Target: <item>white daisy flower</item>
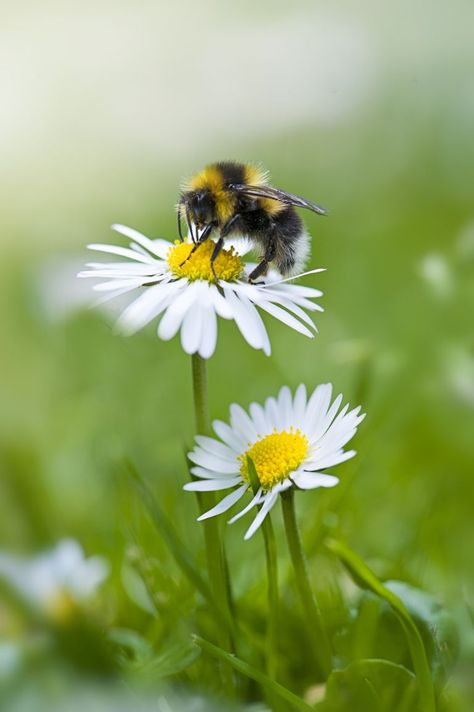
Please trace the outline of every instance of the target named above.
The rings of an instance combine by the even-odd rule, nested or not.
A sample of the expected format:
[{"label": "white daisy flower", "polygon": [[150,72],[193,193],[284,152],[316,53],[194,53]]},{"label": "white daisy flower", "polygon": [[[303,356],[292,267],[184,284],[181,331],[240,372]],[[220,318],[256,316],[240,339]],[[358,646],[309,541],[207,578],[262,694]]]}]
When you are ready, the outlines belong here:
[{"label": "white daisy flower", "polygon": [[[172,242],[162,239],[150,239],[132,228],[114,224],[113,229],[132,240],[129,247],[101,244],[90,244],[89,249],[124,257],[125,261],[87,264],[88,270],[79,273],[79,277],[106,279],[93,287],[103,295],[98,303],[141,288],[141,294],[127,307],[118,320],[118,327],[124,333],[131,334],[142,328],[155,318],[161,316],[157,336],[168,341],[180,331],[183,350],[189,354],[197,353],[208,359],[215,351],[217,339],[217,316],[234,321],[249,345],[269,355],[271,350],[268,334],[258,309],[268,313],[300,333],[312,338],[317,330],[307,312],[324,310],[312,300],[323,295],[320,290],[300,285],[288,284],[274,269],[268,273],[265,284],[249,284],[247,277],[255,265],[243,263],[242,256],[249,252],[251,245],[245,240],[237,240],[228,248],[221,250],[214,264],[217,284],[212,273],[210,259],[215,243],[211,240],[204,241],[190,258],[192,242]],[[304,274],[311,274],[325,270],[315,269]]]},{"label": "white daisy flower", "polygon": [[79,543],[73,540],[66,539],[59,542],[54,549],[30,558],[16,556],[0,550],[0,576],[33,608],[52,618],[61,619],[67,617],[77,604],[81,604],[94,594],[97,588],[107,576],[109,568],[107,562],[101,557],[97,556],[86,559]]},{"label": "white daisy flower", "polygon": [[298,387],[293,398],[288,386],[281,388],[278,398],[269,397],[263,406],[252,402],[248,413],[234,403],[230,408],[230,425],[214,420],[213,429],[220,440],[196,435],[197,445],[188,457],[195,465],[190,471],[199,479],[184,485],[184,490],[203,491],[234,490],[198,519],[202,520],[227,511],[251,490],[246,457],[252,458],[261,485],[250,501],[229,523],[234,522],[257,505],[259,510],[244,538],[249,539],[259,527],[276,502],[280,493],[292,487],[303,490],[336,486],[338,478],[323,471],[356,455],[354,450],[343,451],[343,447],[354,435],[359,424],[365,416],[360,414],[360,407],[350,410],[348,404],[338,413],[342,400],[340,394],[331,405],[332,384],[318,385],[308,400],[304,384]]}]

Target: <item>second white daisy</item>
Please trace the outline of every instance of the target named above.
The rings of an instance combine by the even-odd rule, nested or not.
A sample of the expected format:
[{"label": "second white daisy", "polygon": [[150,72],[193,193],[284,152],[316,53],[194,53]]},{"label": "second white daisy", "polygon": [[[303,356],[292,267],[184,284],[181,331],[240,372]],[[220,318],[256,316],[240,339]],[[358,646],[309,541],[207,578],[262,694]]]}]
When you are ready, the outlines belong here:
[{"label": "second white daisy", "polygon": [[338,414],[342,400],[340,394],[331,405],[332,384],[324,384],[317,387],[308,400],[305,385],[300,385],[293,397],[288,387],[282,387],[277,398],[269,397],[263,406],[252,402],[248,412],[234,403],[230,408],[230,425],[217,420],[212,425],[219,440],[203,436],[196,436],[196,446],[188,457],[195,465],[191,471],[199,479],[184,485],[184,489],[194,491],[233,490],[214,507],[199,517],[200,520],[224,513],[245,496],[250,487],[247,456],[253,460],[260,484],[259,489],[244,509],[231,519],[232,523],[256,506],[261,507],[244,537],[248,540],[259,527],[276,502],[280,493],[292,486],[302,490],[336,486],[338,478],[323,471],[353,457],[357,453],[353,450],[344,451],[344,447],[355,434],[359,424],[365,416],[360,413],[360,406],[350,411],[348,403]]}]

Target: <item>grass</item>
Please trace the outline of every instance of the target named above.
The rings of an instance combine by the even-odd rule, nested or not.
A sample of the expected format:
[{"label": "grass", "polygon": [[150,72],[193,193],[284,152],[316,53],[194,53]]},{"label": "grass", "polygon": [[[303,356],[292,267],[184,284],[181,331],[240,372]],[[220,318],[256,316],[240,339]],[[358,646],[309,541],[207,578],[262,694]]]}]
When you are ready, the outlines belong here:
[{"label": "grass", "polygon": [[[329,129],[316,145],[310,129],[283,140],[279,151],[271,141],[245,148],[270,164],[280,184],[332,206],[328,220],[307,219],[315,233],[313,262],[329,269],[313,282],[325,291],[323,315],[318,315],[319,337],[311,342],[268,320],[274,353],[270,359],[246,346],[232,324],[221,323],[218,350],[208,367],[211,416],[226,418],[229,402],[249,403],[275,392],[283,384],[331,382],[355,405],[361,403],[367,414],[356,439],[357,458],[338,467],[342,485],[330,490],[297,495],[297,513],[312,586],[335,651],[335,666],[321,710],[339,710],[346,694],[356,709],[411,710],[416,703],[415,668],[398,618],[386,603],[354,586],[325,544],[329,539],[347,542],[370,566],[380,581],[402,580],[411,586],[406,606],[428,653],[439,709],[455,712],[463,707],[456,690],[467,696],[474,648],[467,622],[473,605],[467,584],[471,556],[474,348],[472,337],[473,257],[460,235],[470,216],[469,206],[449,190],[437,146],[415,125],[409,138],[412,150],[402,169],[383,143],[388,118],[376,117],[370,127],[355,127],[357,139]],[[31,647],[31,625],[15,608],[1,604],[0,636],[20,651],[16,666],[0,668],[11,710],[20,709],[29,695],[64,710],[70,689],[82,700],[88,695],[104,709],[116,704],[118,687],[126,680],[125,700],[136,695],[153,710],[156,689],[173,709],[233,709],[268,702],[284,710],[295,694],[302,710],[322,697],[321,680],[308,653],[312,635],[300,606],[278,513],[273,519],[277,547],[280,597],[276,661],[283,695],[262,685],[267,635],[267,588],[262,537],[243,542],[246,520],[223,529],[238,634],[233,693],[223,703],[217,664],[216,614],[208,607],[204,541],[194,498],[180,490],[188,476],[184,454],[194,434],[190,364],[177,343],[159,343],[152,328],[128,340],[115,336],[98,313],[82,311],[57,322],[46,320],[38,294],[37,271],[45,254],[28,247],[27,238],[11,248],[1,269],[3,352],[0,425],[0,533],[3,549],[36,551],[67,535],[79,539],[89,554],[100,553],[111,562],[112,572],[89,613],[93,632],[83,643],[93,649],[106,631],[128,630],[128,637],[115,637],[91,666],[62,645],[64,636],[49,628],[46,648]],[[430,624],[413,603],[413,591],[424,590],[447,609],[459,626],[461,655],[454,661],[455,636],[451,623],[440,627],[441,647],[429,639]],[[132,460],[180,541],[168,540],[149,518],[147,501],[135,491],[123,463]],[[145,212],[138,228],[173,235],[171,208],[157,231],[156,218]],[[428,271],[433,254],[441,261],[441,271]],[[194,633],[207,640],[200,653],[192,639]],[[312,194],[316,174],[324,194]],[[345,139],[346,155],[335,148]]]}]

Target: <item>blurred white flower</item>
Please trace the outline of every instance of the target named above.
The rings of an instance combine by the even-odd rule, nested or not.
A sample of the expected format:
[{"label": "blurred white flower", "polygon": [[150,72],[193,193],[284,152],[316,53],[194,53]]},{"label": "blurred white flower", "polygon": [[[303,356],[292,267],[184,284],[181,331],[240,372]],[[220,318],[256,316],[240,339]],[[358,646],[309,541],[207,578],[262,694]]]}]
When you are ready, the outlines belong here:
[{"label": "blurred white flower", "polygon": [[430,253],[425,255],[419,263],[418,268],[420,275],[430,287],[434,295],[440,298],[446,298],[452,293],[453,287],[453,280],[449,264],[445,256],[439,253]]},{"label": "blurred white flower", "polygon": [[[215,243],[208,239],[189,257],[193,244],[189,242],[172,243],[163,239],[152,240],[135,230],[121,225],[113,225],[114,229],[132,240],[129,248],[104,244],[88,245],[90,249],[125,257],[126,261],[88,264],[89,269],[79,273],[79,277],[107,279],[93,287],[104,295],[98,303],[141,288],[147,287],[123,312],[118,321],[118,327],[124,333],[134,333],[159,316],[158,337],[168,341],[180,331],[182,347],[187,354],[199,353],[203,358],[209,358],[215,351],[217,340],[217,316],[235,321],[243,337],[254,349],[262,349],[268,356],[271,350],[268,334],[257,308],[273,316],[291,328],[311,338],[317,330],[307,311],[323,311],[322,307],[312,301],[323,294],[320,290],[290,283],[272,270],[268,273],[266,283],[254,284],[248,282],[247,277],[255,265],[243,263],[241,257],[250,250],[250,244],[244,240],[237,240],[227,249],[222,249],[214,263],[217,283],[211,270],[210,259]],[[312,274],[324,270],[314,269],[304,274]]]},{"label": "blurred white flower", "polygon": [[0,577],[8,583],[27,604],[41,613],[61,618],[75,604],[81,604],[94,594],[98,587],[108,575],[109,568],[106,560],[98,556],[91,557],[86,559],[79,543],[73,540],[66,539],[59,542],[55,548],[30,558],[16,556],[0,550]]},{"label": "blurred white flower", "polygon": [[332,384],[318,385],[308,400],[305,385],[298,386],[294,398],[286,385],[281,389],[278,398],[269,397],[263,406],[256,403],[250,404],[249,413],[234,403],[230,408],[230,425],[220,421],[214,421],[213,428],[220,440],[196,435],[197,445],[188,457],[195,465],[191,471],[199,479],[183,486],[186,491],[217,491],[233,488],[232,492],[225,497],[212,509],[200,516],[199,520],[218,515],[228,510],[248,492],[250,485],[247,457],[251,458],[255,466],[260,486],[246,507],[228,522],[234,522],[257,505],[260,509],[244,538],[249,539],[259,527],[276,502],[280,493],[292,487],[302,490],[336,486],[339,478],[321,471],[349,459],[356,454],[354,450],[344,451],[343,447],[355,434],[358,426],[365,416],[360,414],[360,407],[348,411],[348,404],[338,413],[342,400],[341,394],[331,404]]}]

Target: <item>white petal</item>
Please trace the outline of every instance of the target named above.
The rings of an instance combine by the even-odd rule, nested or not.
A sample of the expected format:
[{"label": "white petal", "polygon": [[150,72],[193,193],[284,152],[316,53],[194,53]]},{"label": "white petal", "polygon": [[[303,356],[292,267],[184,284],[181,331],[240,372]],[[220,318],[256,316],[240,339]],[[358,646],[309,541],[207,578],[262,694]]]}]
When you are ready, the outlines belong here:
[{"label": "white petal", "polygon": [[242,478],[240,476],[229,479],[215,479],[203,480],[187,483],[182,488],[188,491],[216,491],[230,488],[242,482]]},{"label": "white petal", "polygon": [[206,519],[223,513],[229,509],[244,495],[248,488],[248,484],[245,484],[240,487],[226,496],[216,505],[214,507],[198,517],[198,522]]},{"label": "white petal", "polygon": [[[301,306],[297,301],[293,301],[279,295],[272,295],[270,301],[275,304],[278,304],[286,309],[296,316],[313,330],[317,332],[317,328],[311,318]],[[306,300],[304,300],[305,304],[305,308],[311,311],[323,311],[322,307]]]},{"label": "white petal", "polygon": [[260,302],[259,307],[273,316],[294,330],[310,338],[314,338],[314,334],[293,316],[282,308],[270,302]]},{"label": "white petal", "polygon": [[230,419],[231,427],[241,435],[243,439],[253,442],[258,439],[258,433],[252,420],[241,406],[233,403],[230,407]]},{"label": "white petal", "polygon": [[312,270],[280,280],[271,282],[266,284],[265,286],[272,286],[278,284],[283,284],[290,281],[298,279],[305,276],[326,271],[326,268],[317,268]]},{"label": "white petal", "polygon": [[217,320],[213,305],[212,307],[207,306],[203,314],[203,322],[201,338],[201,342],[199,348],[199,353],[202,358],[207,359],[211,357],[215,350],[217,342]]},{"label": "white petal", "polygon": [[300,384],[297,389],[294,398],[293,406],[294,420],[294,425],[298,428],[302,428],[304,421],[304,416],[306,408],[306,388],[304,384]]},{"label": "white petal", "polygon": [[181,330],[181,342],[183,350],[188,354],[192,354],[196,353],[199,347],[202,335],[203,319],[203,309],[201,304],[196,300],[190,307],[185,315]]},{"label": "white petal", "polygon": [[262,438],[272,430],[268,422],[266,417],[265,412],[261,405],[254,402],[250,404],[249,410],[252,418],[254,422],[255,429],[258,435],[258,439]]},{"label": "white petal", "polygon": [[168,297],[174,291],[173,287],[168,284],[160,284],[146,288],[144,292],[128,306],[117,321],[117,326],[123,333],[132,334],[142,328],[161,313],[166,307],[168,303]]},{"label": "white petal", "polygon": [[265,495],[265,499],[263,504],[261,508],[244,536],[244,540],[247,540],[253,536],[253,535],[261,525],[263,521],[276,502],[278,497],[278,492],[275,492],[272,490]]},{"label": "white petal", "polygon": [[[318,442],[316,446],[316,453],[320,447],[321,455],[325,457],[327,453],[333,453],[340,450],[346,444],[353,438],[357,431],[356,427],[349,430],[345,430],[336,437],[332,437],[328,440]],[[320,446],[320,442],[324,443]],[[329,435],[329,432],[326,434]]]},{"label": "white petal", "polygon": [[254,305],[249,301],[240,299],[231,288],[224,287],[226,298],[230,305],[233,313],[234,319],[245,340],[255,349],[263,349],[266,355],[270,355],[270,346],[267,333],[263,322]]},{"label": "white petal", "polygon": [[278,432],[284,429],[284,419],[283,414],[281,414],[278,408],[277,402],[274,397],[268,397],[265,402],[265,412],[267,420],[269,423],[272,431],[275,427]]},{"label": "white petal", "polygon": [[320,457],[315,457],[314,462],[310,461],[304,464],[305,469],[310,471],[314,470],[325,469],[341,463],[350,459],[356,455],[356,450],[351,450],[345,452],[341,451],[329,453]]},{"label": "white petal", "polygon": [[319,385],[313,392],[309,399],[306,410],[306,414],[305,418],[306,422],[306,431],[310,438],[318,428],[319,424],[323,422],[330,402],[332,391],[332,385],[328,383]]},{"label": "white petal", "polygon": [[163,259],[165,259],[169,250],[173,245],[171,242],[161,239],[152,240],[133,228],[118,224],[112,224],[112,229],[135,241],[136,242],[147,250]]},{"label": "white petal", "polygon": [[266,284],[262,288],[266,292],[276,292],[284,295],[293,301],[297,299],[311,299],[323,297],[323,292],[317,289],[302,285],[286,284],[279,285],[272,288],[272,284]]},{"label": "white petal", "polygon": [[191,467],[191,473],[196,476],[202,479],[229,479],[229,473],[222,473],[206,469],[199,466]]},{"label": "white petal", "polygon": [[197,448],[188,454],[189,460],[197,465],[216,472],[232,474],[239,472],[240,468],[239,462],[235,458],[233,462],[208,453],[200,448]]},{"label": "white petal", "polygon": [[292,474],[292,479],[299,489],[312,489],[321,487],[328,488],[333,487],[338,484],[339,480],[337,477],[322,473],[315,473],[300,472]]},{"label": "white petal", "polygon": [[283,421],[283,429],[288,430],[294,423],[292,398],[291,396],[291,392],[288,386],[283,386],[280,390],[278,397],[277,406],[281,417]]},{"label": "white petal", "polygon": [[131,259],[131,260],[144,263],[153,263],[154,259],[150,256],[146,256],[128,248],[124,248],[124,247],[106,244],[87,244],[88,249],[114,254]]},{"label": "white petal", "polygon": [[107,282],[102,282],[93,286],[93,290],[102,292],[105,291],[113,291],[117,289],[122,289],[127,288],[132,289],[137,288],[142,286],[143,282],[143,278],[130,278],[128,279],[112,279]]},{"label": "white petal", "polygon": [[156,275],[160,279],[166,269],[163,263],[157,262],[153,264],[149,264],[126,262],[119,262],[115,263],[87,263],[87,266],[91,268],[90,271],[79,272],[78,277],[89,277],[122,278],[127,277],[148,276],[151,278]]},{"label": "white petal", "polygon": [[339,394],[334,401],[327,412],[327,413],[319,427],[319,432],[312,432],[312,439],[315,440],[323,435],[329,427],[334,419],[341,405],[343,397],[342,394]]},{"label": "white petal", "polygon": [[228,424],[216,419],[212,424],[215,432],[222,441],[227,444],[239,455],[246,449],[246,440],[232,430]]},{"label": "white petal", "polygon": [[173,338],[180,328],[184,318],[188,310],[192,305],[195,298],[195,283],[187,284],[185,280],[181,280],[181,292],[171,303],[160,322],[158,329],[158,336],[165,341]]},{"label": "white petal", "polygon": [[[358,425],[365,416],[358,416],[359,408],[354,409],[350,412],[346,413],[348,406],[344,408],[334,421],[330,424],[330,413],[328,413],[327,420],[323,425],[321,431],[313,434],[313,442],[317,443],[318,447],[327,448],[333,450],[338,449],[352,438]],[[316,440],[319,436],[319,441]]]},{"label": "white petal", "polygon": [[231,461],[235,460],[236,454],[232,449],[213,438],[207,437],[208,436],[196,435],[195,439],[198,445],[203,449],[210,453]]},{"label": "white petal", "polygon": [[219,291],[215,285],[210,285],[210,295],[213,302],[214,308],[216,312],[220,317],[228,320],[233,319],[233,313],[232,309],[230,305],[226,299]]},{"label": "white petal", "polygon": [[252,498],[250,502],[246,505],[247,506],[235,515],[229,520],[228,519],[228,524],[232,524],[246,514],[262,500],[264,499],[265,495],[260,487],[260,489],[257,492]]},{"label": "white petal", "polygon": [[128,287],[123,287],[115,290],[111,290],[103,294],[95,300],[93,302],[91,306],[94,307],[99,306],[108,302],[117,297],[127,293],[136,289],[135,286],[130,287],[126,286]]}]

